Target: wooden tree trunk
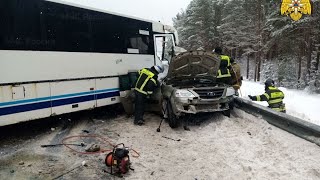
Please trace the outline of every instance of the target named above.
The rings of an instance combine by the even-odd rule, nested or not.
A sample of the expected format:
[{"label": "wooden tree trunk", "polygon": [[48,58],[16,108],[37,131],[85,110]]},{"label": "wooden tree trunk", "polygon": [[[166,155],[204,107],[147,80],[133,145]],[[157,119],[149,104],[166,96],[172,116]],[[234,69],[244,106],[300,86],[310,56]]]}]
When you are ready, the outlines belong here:
[{"label": "wooden tree trunk", "polygon": [[307,44],[308,42],[307,48],[307,52],[306,50],[307,54],[307,71],[308,75],[310,75],[311,69],[311,65],[312,49],[312,43],[311,34],[311,30],[309,30],[307,36]]},{"label": "wooden tree trunk", "polygon": [[[300,47],[298,51],[298,73],[297,78],[299,84],[301,79],[302,73],[302,58],[304,54],[304,47],[303,49],[304,45],[303,43],[304,42],[300,43],[299,47]],[[299,28],[298,33],[302,35],[304,34],[301,28],[300,30]]]},{"label": "wooden tree trunk", "polygon": [[239,50],[240,49],[236,48],[235,58],[236,60],[239,56]]},{"label": "wooden tree trunk", "polygon": [[268,60],[271,61],[272,61],[273,55],[273,50],[271,49],[268,54]]},{"label": "wooden tree trunk", "polygon": [[257,60],[257,56],[258,58],[257,53],[255,53],[255,65],[254,69],[255,67],[254,76],[254,80],[256,83],[257,79],[257,63],[258,65]]},{"label": "wooden tree trunk", "polygon": [[[318,43],[317,41],[318,46],[317,50],[316,65],[316,69],[318,72],[319,68],[319,65],[320,61],[319,63],[320,59],[320,34],[318,34]],[[319,4],[320,6],[320,3]]]},{"label": "wooden tree trunk", "polygon": [[247,58],[247,74],[246,78],[249,79],[249,75],[250,61],[250,55],[248,55]]},{"label": "wooden tree trunk", "polygon": [[256,62],[257,66],[256,75],[257,81],[260,81],[261,62],[261,52],[262,36],[261,26],[262,22],[262,7],[261,9],[262,4],[262,0],[259,0],[258,3],[257,14],[258,12],[258,26],[257,33],[259,38],[257,39],[259,39],[258,46],[258,51],[257,64]]},{"label": "wooden tree trunk", "polygon": [[257,81],[260,81],[260,77],[261,67],[261,51],[259,51],[258,54],[257,70]]},{"label": "wooden tree trunk", "polygon": [[301,49],[298,53],[298,82],[300,82],[301,75],[302,71],[302,54]]},{"label": "wooden tree trunk", "polygon": [[316,62],[316,70],[318,71],[319,70],[319,66],[320,54],[320,47],[318,47],[317,55]]},{"label": "wooden tree trunk", "polygon": [[235,55],[236,49],[232,49],[232,53],[231,57],[235,59]]}]

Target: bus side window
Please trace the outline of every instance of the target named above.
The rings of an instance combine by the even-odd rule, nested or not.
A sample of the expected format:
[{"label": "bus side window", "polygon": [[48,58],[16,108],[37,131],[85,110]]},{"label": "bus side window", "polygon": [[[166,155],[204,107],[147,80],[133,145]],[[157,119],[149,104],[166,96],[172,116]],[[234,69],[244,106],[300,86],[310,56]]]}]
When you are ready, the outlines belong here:
[{"label": "bus side window", "polygon": [[152,23],[126,17],[76,7],[49,1],[39,0],[0,0],[0,48],[6,50],[26,50],[49,51],[80,52],[117,53],[124,54],[129,53],[128,48],[140,54],[145,54],[154,55],[153,33],[147,33],[152,31]]},{"label": "bus side window", "polygon": [[149,38],[148,36],[145,36],[141,37],[129,37],[129,43],[128,48],[138,49],[140,54],[147,54],[149,51]]},{"label": "bus side window", "polygon": [[24,1],[10,0],[0,0],[0,22],[1,26],[0,35],[0,45],[1,49],[12,50],[22,50],[26,49],[35,50],[44,46],[48,46],[46,41],[41,40],[41,23],[40,25],[41,14],[39,13],[40,9],[40,1],[36,0],[29,0],[28,3],[24,3]]}]

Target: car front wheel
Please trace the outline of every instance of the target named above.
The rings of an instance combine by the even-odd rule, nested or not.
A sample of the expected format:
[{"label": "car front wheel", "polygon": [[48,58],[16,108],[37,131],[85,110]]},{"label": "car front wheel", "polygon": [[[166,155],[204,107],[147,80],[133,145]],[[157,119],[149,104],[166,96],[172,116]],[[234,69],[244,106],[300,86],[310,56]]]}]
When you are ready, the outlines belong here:
[{"label": "car front wheel", "polygon": [[169,100],[167,103],[168,122],[170,127],[173,128],[177,128],[179,125],[179,121],[176,115],[174,114],[171,103]]},{"label": "car front wheel", "polygon": [[222,114],[230,118],[231,114],[231,110],[229,109],[227,110],[225,110],[221,113],[224,113]]}]

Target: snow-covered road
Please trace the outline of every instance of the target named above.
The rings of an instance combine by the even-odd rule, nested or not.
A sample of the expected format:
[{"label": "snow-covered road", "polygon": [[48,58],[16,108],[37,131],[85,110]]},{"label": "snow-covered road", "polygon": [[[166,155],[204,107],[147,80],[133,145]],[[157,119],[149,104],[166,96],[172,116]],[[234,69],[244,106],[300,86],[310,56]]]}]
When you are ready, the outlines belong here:
[{"label": "snow-covered road", "polygon": [[[296,90],[288,89],[282,87],[278,88],[283,91],[285,95],[284,103],[286,104],[287,113],[293,116],[297,117],[315,124],[320,125],[320,94],[313,94],[309,92],[300,90]],[[241,97],[248,99],[248,95],[260,95],[264,93],[264,85],[257,82],[245,81],[243,81],[243,84],[241,88]],[[256,102],[262,105],[267,106],[267,102]]]},{"label": "snow-covered road", "polygon": [[[238,180],[259,179],[292,179],[296,180],[305,179],[320,179],[320,148],[316,145],[271,125],[267,121],[235,108],[229,119],[220,113],[203,114],[192,117],[201,122],[200,126],[190,125],[191,131],[186,131],[181,127],[172,130],[167,123],[162,123],[161,132],[155,132],[161,120],[159,116],[149,113],[145,115],[146,124],[142,127],[133,125],[133,119],[121,114],[111,119],[107,116],[90,120],[84,115],[62,123],[53,131],[49,128],[43,133],[35,136],[18,138],[3,138],[0,142],[0,152],[6,152],[0,156],[0,179],[52,179],[68,171],[86,161],[88,166],[75,169],[59,179],[111,179],[122,180],[102,171],[104,170],[111,171],[104,164],[104,159],[109,152],[95,155],[85,155],[77,153],[63,146],[53,147],[49,149],[41,148],[40,145],[56,142],[60,139],[72,136],[85,135],[83,130],[87,130],[92,134],[97,134],[114,144],[123,143],[127,146],[134,149],[140,153],[140,158],[134,158],[135,153],[131,152],[132,167],[136,171],[131,171],[123,177],[127,180],[172,180],[179,179],[188,180],[203,179],[207,180],[216,179],[234,179]],[[96,139],[80,139],[69,140],[73,143],[85,142],[87,144],[96,143],[104,149],[113,149],[107,142]],[[83,153],[84,147],[72,147]],[[174,139],[179,141],[173,141],[162,136]],[[21,129],[19,133],[25,134]],[[27,127],[24,131],[30,131]]]}]

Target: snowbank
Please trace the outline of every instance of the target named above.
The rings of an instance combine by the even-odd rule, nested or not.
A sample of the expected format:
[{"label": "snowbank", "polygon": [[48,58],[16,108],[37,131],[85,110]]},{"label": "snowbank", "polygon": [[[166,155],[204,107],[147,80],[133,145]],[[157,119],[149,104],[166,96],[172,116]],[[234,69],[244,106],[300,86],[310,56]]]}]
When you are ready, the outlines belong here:
[{"label": "snowbank", "polygon": [[[302,119],[310,122],[316,124],[320,125],[320,95],[318,94],[312,94],[306,91],[298,90],[293,90],[280,87],[279,89],[283,91],[285,95],[284,103],[286,104],[287,113],[291,115]],[[248,99],[248,95],[259,95],[264,93],[264,85],[257,82],[243,81],[243,84],[241,88],[241,94],[243,98]],[[268,105],[267,102],[256,102],[259,104],[266,106]]]}]

